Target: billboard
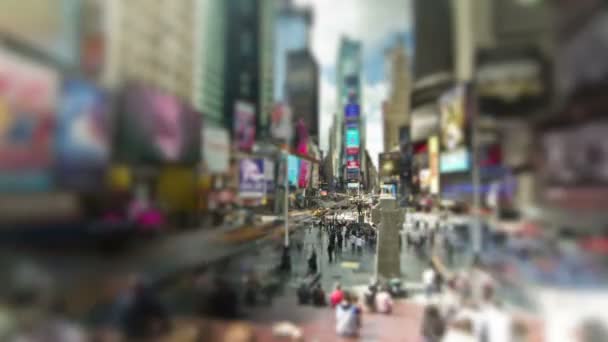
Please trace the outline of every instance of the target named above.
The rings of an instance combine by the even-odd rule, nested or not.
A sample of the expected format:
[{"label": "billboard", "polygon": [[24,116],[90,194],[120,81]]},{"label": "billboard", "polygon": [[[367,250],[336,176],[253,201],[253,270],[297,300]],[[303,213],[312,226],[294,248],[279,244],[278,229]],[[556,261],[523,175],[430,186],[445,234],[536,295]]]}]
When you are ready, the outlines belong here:
[{"label": "billboard", "polygon": [[225,173],[229,170],[230,154],[230,139],[228,131],[223,128],[212,126],[205,126],[202,130],[202,159],[204,162],[206,171],[210,173],[219,174]]},{"label": "billboard", "polygon": [[346,165],[347,169],[358,169],[360,168],[360,164],[359,160],[347,160],[347,161]]},{"label": "billboard", "polygon": [[152,87],[140,85],[132,85],[126,89],[122,110],[117,121],[116,152],[118,159],[134,162],[149,163],[181,162],[196,163],[200,160],[201,114],[184,105],[174,96]]},{"label": "billboard", "polygon": [[449,152],[445,152],[440,154],[440,173],[448,173],[463,172],[469,170],[470,159],[469,161],[470,156],[467,150],[463,148],[457,150]]},{"label": "billboard", "polygon": [[440,120],[441,140],[441,151],[452,151],[465,146],[466,142],[466,105],[465,86],[461,85],[442,95],[439,101],[441,116]]},{"label": "billboard", "polygon": [[296,156],[290,155],[288,157],[288,181],[290,186],[295,186],[298,184],[299,170],[300,172],[299,165],[299,160]]},{"label": "billboard", "polygon": [[400,167],[399,169],[400,164],[401,156],[400,152],[388,152],[379,154],[379,172],[381,177],[392,177],[400,175]]},{"label": "billboard", "polygon": [[346,105],[344,110],[345,112],[345,121],[348,122],[358,121],[360,116],[360,105],[352,103]]},{"label": "billboard", "polygon": [[255,124],[255,107],[250,103],[243,101],[236,101],[234,111],[234,139],[238,149],[242,151],[250,152],[252,149],[255,142],[256,129]]},{"label": "billboard", "polygon": [[271,125],[270,129],[272,138],[278,140],[282,141],[287,142],[291,141],[293,131],[291,122],[292,114],[291,108],[287,105],[282,103],[278,103],[274,105],[271,115]]},{"label": "billboard", "polygon": [[347,169],[347,171],[346,176],[347,180],[359,180],[359,169]]},{"label": "billboard", "polygon": [[429,190],[431,194],[439,194],[440,180],[439,171],[439,139],[436,135],[428,139],[429,163]]},{"label": "billboard", "polygon": [[359,129],[357,128],[348,128],[346,129],[345,138],[345,144],[347,148],[357,147],[357,149],[360,145],[360,136]]},{"label": "billboard", "polygon": [[359,147],[347,147],[346,149],[346,153],[348,156],[359,155]]},{"label": "billboard", "polygon": [[245,158],[240,160],[239,165],[239,197],[251,199],[254,198],[262,198],[266,192],[266,180],[264,170],[264,159],[260,158]]},{"label": "billboard", "polygon": [[53,132],[59,75],[49,68],[26,60],[22,57],[7,51],[0,49],[0,190],[5,191],[38,190],[47,190],[50,186],[50,170],[53,161],[52,148]]},{"label": "billboard", "polygon": [[98,180],[103,179],[105,169],[110,160],[110,106],[107,94],[89,82],[77,79],[66,79],[63,84],[57,115],[56,156],[56,167],[57,179],[61,185],[78,189],[85,189],[97,187],[104,185]]},{"label": "billboard", "polygon": [[306,160],[302,159],[300,162],[298,180],[298,187],[301,188],[306,188],[308,185],[309,180],[310,176],[310,162]]}]

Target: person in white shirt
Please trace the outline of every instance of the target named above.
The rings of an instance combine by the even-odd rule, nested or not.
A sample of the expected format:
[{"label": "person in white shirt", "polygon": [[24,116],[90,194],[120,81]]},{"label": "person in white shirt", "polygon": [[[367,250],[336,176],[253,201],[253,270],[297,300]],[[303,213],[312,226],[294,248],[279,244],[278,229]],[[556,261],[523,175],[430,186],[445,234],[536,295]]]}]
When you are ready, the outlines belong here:
[{"label": "person in white shirt", "polygon": [[361,236],[360,236],[356,238],[356,242],[357,250],[358,254],[361,255],[363,250],[364,244],[365,246],[365,241],[363,237]]},{"label": "person in white shirt", "polygon": [[344,300],[336,308],[336,333],[341,336],[350,337],[354,337],[358,336],[361,325],[361,309],[355,304],[356,300],[350,292],[344,292]]},{"label": "person in white shirt", "polygon": [[436,273],[433,267],[429,266],[428,268],[424,270],[422,276],[422,280],[425,292],[427,299],[431,299],[430,298],[433,293],[434,286],[435,282]]}]

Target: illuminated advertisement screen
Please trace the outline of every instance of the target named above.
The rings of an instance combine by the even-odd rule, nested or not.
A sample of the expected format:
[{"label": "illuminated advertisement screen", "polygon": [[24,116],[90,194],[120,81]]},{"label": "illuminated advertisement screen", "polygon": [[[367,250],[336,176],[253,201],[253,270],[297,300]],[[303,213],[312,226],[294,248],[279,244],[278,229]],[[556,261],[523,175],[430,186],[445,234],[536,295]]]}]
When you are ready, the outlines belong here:
[{"label": "illuminated advertisement screen", "polygon": [[299,163],[299,159],[295,156],[290,155],[289,157],[288,155],[288,180],[289,184],[293,186],[297,186],[298,184],[300,166]]},{"label": "illuminated advertisement screen", "polygon": [[359,148],[357,147],[347,147],[346,150],[346,154],[349,155],[358,155],[359,153]]},{"label": "illuminated advertisement screen", "polygon": [[464,86],[459,86],[444,94],[440,99],[440,105],[441,117],[440,121],[441,133],[441,151],[453,151],[466,145],[466,135],[465,131],[466,125],[466,92]]},{"label": "illuminated advertisement screen", "polygon": [[457,150],[449,152],[445,152],[441,153],[440,158],[440,173],[446,173],[463,172],[469,170],[469,154],[465,147]]},{"label": "illuminated advertisement screen", "polygon": [[57,174],[60,184],[81,189],[100,186],[99,178],[103,176],[104,170],[110,159],[110,144],[108,96],[93,84],[76,79],[69,79],[64,81],[57,117],[56,156]]},{"label": "illuminated advertisement screen", "polygon": [[360,145],[360,137],[359,130],[356,128],[348,128],[346,131],[346,141],[345,143],[347,148],[354,147],[359,147]]},{"label": "illuminated advertisement screen", "polygon": [[201,115],[182,103],[178,98],[153,87],[138,85],[132,85],[125,90],[123,105],[119,114],[115,137],[115,146],[118,159],[132,162],[149,163],[179,162],[196,163],[200,158],[201,131],[202,123],[200,119]]},{"label": "illuminated advertisement screen", "polygon": [[20,56],[1,48],[0,53],[0,191],[47,190],[51,185],[50,169],[53,163],[53,141],[55,134],[55,114],[59,83],[59,75],[51,69],[27,60]]},{"label": "illuminated advertisement screen", "polygon": [[360,115],[360,106],[357,104],[349,104],[345,106],[345,115],[346,121],[357,121]]}]

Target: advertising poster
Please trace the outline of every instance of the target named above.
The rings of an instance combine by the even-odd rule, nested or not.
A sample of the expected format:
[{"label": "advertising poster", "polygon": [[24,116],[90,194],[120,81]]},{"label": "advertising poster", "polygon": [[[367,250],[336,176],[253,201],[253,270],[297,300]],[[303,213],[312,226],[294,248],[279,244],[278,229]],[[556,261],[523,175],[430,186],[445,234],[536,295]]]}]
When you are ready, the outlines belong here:
[{"label": "advertising poster", "polygon": [[[434,136],[428,139],[429,163],[429,181],[428,179],[429,186],[429,190],[431,194],[439,194],[440,181],[439,168],[439,140],[437,136]],[[421,177],[421,183],[422,181],[422,175]]]},{"label": "advertising poster", "polygon": [[270,194],[274,193],[275,189],[275,165],[274,161],[268,158],[264,158],[264,173],[266,185],[266,194]]},{"label": "advertising poster", "polygon": [[447,173],[456,172],[463,172],[469,169],[469,156],[466,140],[466,89],[464,85],[460,85],[443,95],[440,99],[440,110],[441,114],[440,125],[441,134],[440,139],[441,161],[441,172]]},{"label": "advertising poster", "polygon": [[227,172],[229,168],[230,154],[230,139],[228,131],[222,128],[213,126],[205,126],[202,130],[202,158],[205,164],[206,170],[207,172],[215,174],[222,174]]},{"label": "advertising poster", "polygon": [[360,136],[358,128],[347,128],[345,136],[346,141],[345,143],[347,148],[357,147],[357,149],[360,145]]},{"label": "advertising poster", "polygon": [[359,147],[347,147],[346,150],[346,154],[349,156],[354,156],[359,155]]},{"label": "advertising poster", "polygon": [[197,162],[200,156],[200,138],[201,122],[200,115],[182,104],[177,98],[153,87],[134,85],[126,89],[123,108],[117,123],[118,127],[116,152],[119,159],[137,163]]},{"label": "advertising poster", "polygon": [[297,186],[298,184],[298,180],[300,168],[299,165],[299,160],[296,156],[290,155],[288,157],[288,181],[290,186]]},{"label": "advertising poster", "polygon": [[465,144],[465,87],[463,86],[459,86],[444,94],[440,99],[440,105],[441,117],[440,121],[441,137],[441,145],[442,151],[452,151],[464,146]]},{"label": "advertising poster", "polygon": [[296,132],[297,136],[296,145],[296,150],[298,154],[304,155],[308,155],[308,147],[309,137],[308,130],[305,123],[303,119],[299,119],[296,125]]},{"label": "advertising poster", "polygon": [[102,91],[94,85],[88,82],[76,79],[67,79],[63,84],[57,115],[56,157],[56,168],[58,180],[61,185],[81,189],[101,186],[99,179],[103,178],[104,171],[110,160],[110,134],[109,99],[106,93]]},{"label": "advertising poster", "polygon": [[347,169],[356,169],[360,168],[360,162],[357,160],[347,160]]},{"label": "advertising poster", "polygon": [[0,191],[45,190],[50,187],[51,170],[53,159],[53,143],[55,116],[58,86],[58,73],[46,67],[27,60],[21,56],[0,49]]},{"label": "advertising poster", "polygon": [[292,114],[291,108],[287,105],[282,103],[278,103],[274,105],[273,110],[271,114],[271,129],[270,127],[272,138],[284,142],[290,142],[292,138],[293,131],[291,122]]},{"label": "advertising poster", "polygon": [[239,161],[239,198],[251,199],[262,198],[266,192],[266,180],[264,170],[264,159],[260,158],[246,158]]},{"label": "advertising poster", "polygon": [[345,107],[345,121],[348,122],[355,122],[359,120],[360,114],[360,107],[358,104],[352,103],[351,104],[347,104]]},{"label": "advertising poster", "polygon": [[301,161],[300,159],[300,167],[298,181],[298,187],[301,188],[307,188],[310,176],[310,162],[306,160],[302,159]]},{"label": "advertising poster", "polygon": [[256,133],[255,129],[255,109],[252,104],[242,101],[237,101],[235,104],[234,127],[234,138],[238,149],[242,151],[250,152],[252,149],[255,142],[255,137]]},{"label": "advertising poster", "polygon": [[399,168],[401,155],[400,156],[400,152],[388,152],[379,154],[379,166],[380,164],[379,172],[381,177],[390,177],[399,176],[400,172]]}]

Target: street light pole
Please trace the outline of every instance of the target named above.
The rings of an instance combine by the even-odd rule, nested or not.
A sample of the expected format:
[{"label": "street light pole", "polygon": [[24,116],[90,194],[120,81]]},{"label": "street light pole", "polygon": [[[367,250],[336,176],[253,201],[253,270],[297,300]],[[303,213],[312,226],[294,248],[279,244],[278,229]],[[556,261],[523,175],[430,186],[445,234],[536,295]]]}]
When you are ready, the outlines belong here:
[{"label": "street light pole", "polygon": [[289,158],[289,154],[286,152],[284,152],[285,158],[285,167],[284,184],[285,188],[284,195],[284,246],[289,248],[289,225],[288,221],[289,215],[288,216],[289,198],[289,178],[288,180],[289,173],[288,162]]}]

